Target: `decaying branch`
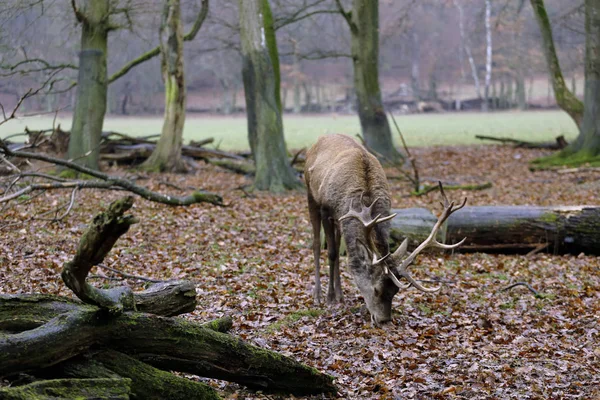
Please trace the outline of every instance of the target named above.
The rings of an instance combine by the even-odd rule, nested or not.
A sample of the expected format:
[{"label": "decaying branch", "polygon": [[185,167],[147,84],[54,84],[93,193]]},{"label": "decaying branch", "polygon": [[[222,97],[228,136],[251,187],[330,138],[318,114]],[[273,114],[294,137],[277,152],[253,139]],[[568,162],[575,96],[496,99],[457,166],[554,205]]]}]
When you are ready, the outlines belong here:
[{"label": "decaying branch", "polygon": [[[82,166],[71,161],[65,160],[47,155],[10,149],[1,139],[0,142],[0,155],[7,157],[14,157],[23,159],[44,161],[59,166],[66,167],[80,173],[89,175],[99,180],[61,182],[52,184],[39,184],[28,189],[21,189],[30,192],[35,190],[62,189],[66,188],[71,189],[76,187],[80,189],[91,188],[101,188],[110,189],[115,187],[121,190],[126,190],[148,200],[176,206],[184,206],[202,202],[207,202],[215,205],[224,206],[221,195],[203,191],[195,191],[190,195],[183,197],[173,196],[161,194],[135,184],[131,181],[126,179],[110,175]],[[7,201],[12,199],[11,195],[6,195],[0,200]]]}]

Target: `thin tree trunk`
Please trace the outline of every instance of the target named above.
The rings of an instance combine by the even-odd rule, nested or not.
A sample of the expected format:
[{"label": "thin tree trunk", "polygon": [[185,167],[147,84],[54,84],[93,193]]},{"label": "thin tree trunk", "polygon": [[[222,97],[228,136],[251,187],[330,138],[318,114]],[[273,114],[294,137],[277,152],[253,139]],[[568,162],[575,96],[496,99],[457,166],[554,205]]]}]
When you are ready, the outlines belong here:
[{"label": "thin tree trunk", "polygon": [[293,95],[294,101],[293,112],[298,115],[301,111],[301,91],[300,84],[301,86],[300,77],[301,72],[300,70],[300,66],[298,45],[296,40],[292,40],[293,50],[293,89],[294,93]]},{"label": "thin tree trunk", "polygon": [[91,2],[85,2],[85,6],[78,14],[82,24],[81,43],[77,91],[73,116],[71,138],[69,144],[68,157],[81,165],[98,170],[99,147],[104,117],[106,112],[107,102],[107,41],[109,29],[110,4],[108,0],[98,0]]},{"label": "thin tree trunk", "polygon": [[288,161],[286,148],[284,140],[279,87],[279,63],[271,14],[268,0],[250,1],[239,0],[240,16],[240,36],[242,44],[242,72],[245,91],[249,141],[256,166],[255,187],[260,190],[267,190],[276,192],[300,187],[300,183]]},{"label": "thin tree trunk", "polygon": [[492,40],[491,17],[491,0],[485,0],[485,20],[486,42],[486,72],[485,76],[484,99],[482,110],[484,112],[489,110],[489,93],[491,81],[492,73]]},{"label": "thin tree trunk", "polygon": [[413,96],[416,101],[420,101],[422,99],[420,87],[420,57],[419,38],[417,32],[413,32],[411,36],[411,87],[413,94]]},{"label": "thin tree trunk", "polygon": [[398,162],[404,158],[394,146],[386,112],[383,106],[379,80],[378,64],[379,60],[379,0],[354,0],[352,13],[344,15],[350,23],[351,39],[351,50],[353,58],[354,74],[354,86],[356,91],[358,112],[364,139],[368,147],[394,162]]},{"label": "thin tree trunk", "polygon": [[159,34],[160,39],[161,67],[165,89],[165,109],[163,126],[161,136],[153,153],[143,164],[143,168],[158,171],[184,172],[186,170],[181,154],[185,116],[186,90],[185,86],[183,58],[183,35],[181,23],[181,13],[180,0],[165,0],[162,21]]},{"label": "thin tree trunk", "polygon": [[[578,127],[582,125],[584,109],[583,103],[567,88],[556,52],[550,23],[543,0],[530,0],[542,36],[543,48],[556,101],[559,106],[574,120]],[[586,1],[586,11],[588,4]]]},{"label": "thin tree trunk", "polygon": [[474,60],[468,39],[465,32],[464,21],[464,9],[461,0],[454,0],[454,3],[459,13],[459,28],[462,46],[467,57],[471,68],[471,71],[474,82],[476,93],[478,98],[481,98],[481,88],[476,66]]},{"label": "thin tree trunk", "polygon": [[523,110],[527,109],[526,89],[525,86],[525,78],[519,69],[515,77],[515,90],[516,100],[517,106],[519,110]]}]

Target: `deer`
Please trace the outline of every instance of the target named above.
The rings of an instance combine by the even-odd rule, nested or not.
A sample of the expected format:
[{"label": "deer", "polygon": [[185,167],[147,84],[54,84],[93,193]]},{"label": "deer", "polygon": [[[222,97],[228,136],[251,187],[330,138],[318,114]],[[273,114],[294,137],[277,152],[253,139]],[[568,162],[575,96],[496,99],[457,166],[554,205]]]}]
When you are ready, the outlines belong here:
[{"label": "deer", "polygon": [[344,302],[340,279],[339,252],[342,235],[345,240],[350,271],[361,293],[374,325],[379,326],[392,320],[392,300],[399,290],[413,287],[423,292],[431,293],[439,291],[442,287],[425,287],[411,276],[409,268],[419,253],[429,247],[453,249],[461,245],[466,238],[455,244],[444,244],[437,241],[436,234],[451,214],[465,206],[467,198],[458,206],[448,200],[440,183],[444,209],[427,238],[407,255],[408,239],[404,240],[394,253],[390,253],[389,240],[391,225],[389,221],[397,215],[391,212],[391,195],[384,170],[377,158],[351,137],[339,134],[330,134],[319,138],[306,154],[304,177],[307,188],[308,210],[312,227],[315,282],[313,289],[314,303],[321,304],[320,262],[321,240],[321,225],[325,236],[329,266],[329,282],[327,300],[330,304]]}]

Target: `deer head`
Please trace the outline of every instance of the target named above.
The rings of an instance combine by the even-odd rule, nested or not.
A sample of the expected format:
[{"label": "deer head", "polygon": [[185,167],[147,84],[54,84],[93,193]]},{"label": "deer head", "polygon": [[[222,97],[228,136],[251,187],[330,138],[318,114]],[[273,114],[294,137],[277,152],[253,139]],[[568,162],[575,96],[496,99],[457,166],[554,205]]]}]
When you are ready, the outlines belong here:
[{"label": "deer head", "polygon": [[[466,197],[460,206],[455,207],[453,202],[449,202],[440,183],[440,189],[443,200],[442,204],[444,208],[427,239],[420,244],[416,249],[407,256],[408,239],[404,240],[394,253],[387,253],[382,256],[378,256],[374,245],[364,242],[359,238],[355,239],[354,252],[349,248],[349,263],[357,285],[362,294],[374,325],[380,325],[391,320],[392,301],[399,289],[407,289],[412,286],[421,291],[430,293],[439,291],[441,286],[430,288],[424,286],[411,276],[409,269],[419,253],[427,248],[434,247],[445,249],[453,249],[461,245],[466,238],[456,244],[448,245],[439,243],[436,238],[439,229],[452,213],[464,207],[467,201]],[[379,213],[375,218],[370,217],[371,211],[377,199],[369,207],[363,206],[361,211],[357,211],[351,208],[348,213],[341,217],[340,221],[355,218],[360,222],[366,231],[365,236],[368,240],[371,236],[369,230],[378,224],[392,219],[396,214],[392,214],[382,218]],[[408,283],[402,283],[399,279],[405,279]]]}]

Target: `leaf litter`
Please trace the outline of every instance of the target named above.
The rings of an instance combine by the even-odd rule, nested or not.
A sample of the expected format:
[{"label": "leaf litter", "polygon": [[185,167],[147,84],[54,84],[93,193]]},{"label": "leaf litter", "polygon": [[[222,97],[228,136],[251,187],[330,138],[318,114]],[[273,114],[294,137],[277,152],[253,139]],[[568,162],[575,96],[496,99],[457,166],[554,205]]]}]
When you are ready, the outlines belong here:
[{"label": "leaf litter", "polygon": [[[222,208],[201,204],[185,208],[170,207],[138,199],[132,211],[141,221],[119,240],[103,264],[127,273],[157,279],[189,279],[196,282],[199,305],[194,312],[183,317],[202,322],[230,314],[234,319],[233,334],[260,346],[286,354],[334,376],[340,391],[337,398],[360,399],[426,399],[430,398],[501,399],[588,399],[600,397],[600,258],[586,255],[556,255],[541,253],[534,255],[449,254],[431,253],[420,256],[413,271],[422,278],[437,276],[447,281],[440,293],[430,295],[409,289],[394,297],[394,324],[381,329],[371,326],[359,293],[342,259],[342,282],[345,304],[317,307],[312,302],[313,268],[310,227],[304,193],[273,195],[255,192],[249,197],[238,187],[251,185],[250,179],[209,166],[204,166],[190,175],[151,175],[143,183],[155,190],[174,191],[165,181],[183,188],[199,188],[223,194],[230,207]],[[469,196],[469,205],[598,205],[600,175],[592,170],[562,175],[553,171],[529,172],[527,161],[547,153],[542,151],[496,146],[414,148],[422,176],[432,181],[467,183],[493,182],[492,188],[481,191],[448,193],[451,200]],[[59,222],[32,220],[33,216],[49,210],[66,201],[65,193],[49,192],[6,209],[0,219],[0,291],[4,293],[40,292],[70,295],[60,280],[61,265],[71,257],[90,218],[122,194],[113,192],[87,191],[80,193],[71,215]],[[434,192],[420,197],[410,197],[410,183],[390,178],[394,208],[423,207],[438,211],[438,194]],[[225,398],[264,399],[295,398],[249,391],[235,384],[207,379]],[[94,284],[106,286],[123,284],[107,278],[120,278],[109,271],[94,268]],[[540,293],[536,297],[522,285],[503,293],[502,289],[517,281],[527,282]],[[125,279],[130,286],[140,290],[146,282]],[[328,268],[322,267],[322,280],[326,285]]]}]

